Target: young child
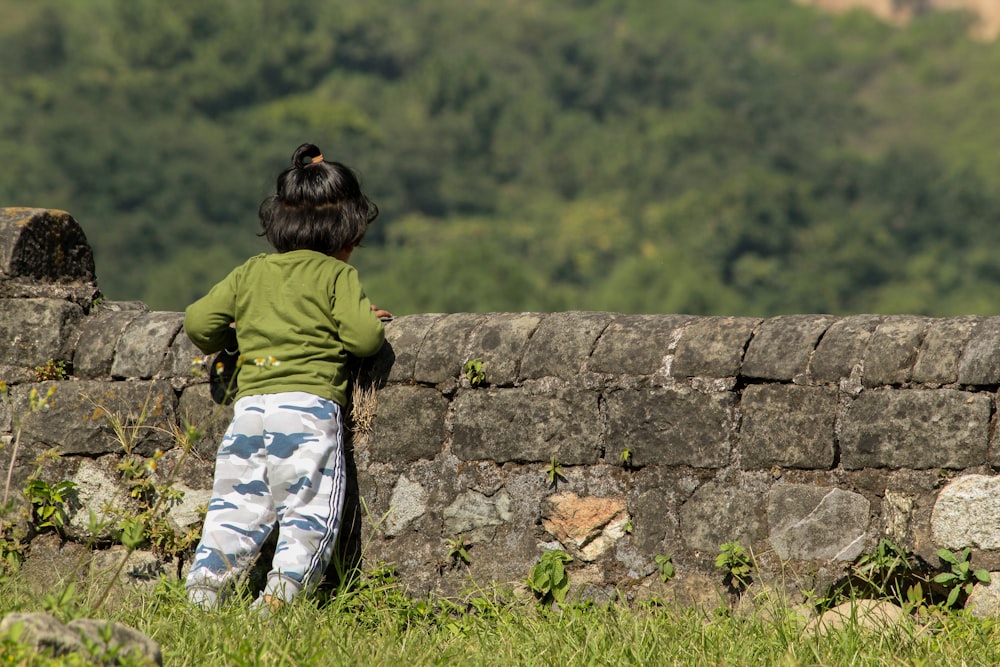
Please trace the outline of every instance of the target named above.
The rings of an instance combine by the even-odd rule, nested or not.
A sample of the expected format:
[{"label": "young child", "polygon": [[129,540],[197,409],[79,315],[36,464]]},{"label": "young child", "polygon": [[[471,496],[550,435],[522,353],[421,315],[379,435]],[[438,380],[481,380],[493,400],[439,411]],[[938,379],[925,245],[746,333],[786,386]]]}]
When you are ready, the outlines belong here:
[{"label": "young child", "polygon": [[264,590],[255,604],[274,608],[315,587],[329,563],[340,526],[345,483],[341,416],[348,386],[348,355],[362,357],[376,354],[385,340],[382,321],[392,315],[374,307],[365,295],[355,269],[346,263],[379,211],[363,192],[354,173],[343,164],[325,160],[316,145],[304,144],[293,153],[292,166],[278,175],[276,192],[263,201],[258,212],[263,234],[278,252],[251,257],[186,310],[184,328],[195,345],[205,353],[239,349],[244,360],[238,374],[233,417],[218,450],[212,496],[199,545],[185,585],[191,602],[212,609],[224,599],[226,585],[244,573],[275,526],[278,530],[278,542]]}]

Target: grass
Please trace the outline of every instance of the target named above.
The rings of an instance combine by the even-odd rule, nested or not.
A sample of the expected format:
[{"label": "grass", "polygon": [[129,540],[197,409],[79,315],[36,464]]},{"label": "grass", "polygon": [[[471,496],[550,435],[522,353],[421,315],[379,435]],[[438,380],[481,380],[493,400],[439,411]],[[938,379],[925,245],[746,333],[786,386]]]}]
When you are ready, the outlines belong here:
[{"label": "grass", "polygon": [[[993,665],[1000,662],[1000,625],[994,620],[975,619],[959,612],[938,616],[930,625],[916,620],[872,634],[852,626],[820,636],[807,631],[788,614],[774,614],[774,609],[743,615],[720,611],[700,612],[653,604],[568,605],[557,611],[541,608],[534,601],[495,591],[474,593],[460,602],[416,600],[408,597],[389,579],[375,577],[340,595],[299,602],[265,618],[256,615],[241,601],[209,614],[188,605],[179,584],[163,582],[98,611],[95,616],[127,624],[158,640],[168,666],[223,665],[247,666],[366,665],[737,665]],[[52,598],[36,598],[10,581],[0,586],[0,613],[49,610],[63,619],[89,616],[83,599],[52,609]],[[35,666],[61,664],[38,656],[3,655],[5,646],[0,636],[0,663]]]}]

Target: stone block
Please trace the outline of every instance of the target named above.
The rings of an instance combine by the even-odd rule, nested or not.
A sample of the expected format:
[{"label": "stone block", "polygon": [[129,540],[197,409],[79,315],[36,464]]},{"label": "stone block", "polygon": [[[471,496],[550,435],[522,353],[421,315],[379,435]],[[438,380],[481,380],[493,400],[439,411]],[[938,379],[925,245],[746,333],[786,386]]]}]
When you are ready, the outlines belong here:
[{"label": "stone block", "polygon": [[743,487],[737,484],[725,484],[709,482],[698,489],[680,508],[680,526],[685,544],[689,550],[706,552],[714,557],[722,544],[737,541],[745,547],[763,546],[766,536],[766,509],[762,490]]},{"label": "stone block", "polygon": [[[174,379],[176,384],[182,384],[186,381],[207,381],[209,373],[206,365],[195,362],[206,357],[194,344],[181,328],[173,338],[167,350],[162,372],[163,376]],[[214,358],[215,354],[209,357]]]},{"label": "stone block", "polygon": [[773,384],[769,385],[751,385],[744,390],[740,407],[742,413],[739,440],[742,465],[745,469],[780,467],[826,470],[833,467],[835,462],[835,427],[839,397],[835,388]]},{"label": "stone block", "polygon": [[729,465],[736,421],[735,410],[736,396],[731,393],[719,393],[707,394],[687,389],[653,389],[617,390],[606,397],[608,456],[616,459],[622,450],[630,449],[634,466],[658,465],[709,468]]},{"label": "stone block", "polygon": [[74,375],[87,379],[110,378],[115,349],[123,333],[130,323],[143,313],[139,311],[118,311],[102,310],[84,319],[80,328],[80,333],[74,356]]},{"label": "stone block", "polygon": [[20,366],[30,368],[43,365],[50,360],[70,360],[71,350],[67,349],[66,341],[70,338],[75,328],[83,318],[83,310],[79,305],[63,300],[40,298],[10,299],[0,298],[0,365]]},{"label": "stone block", "polygon": [[957,550],[967,547],[990,550],[1000,549],[1000,477],[983,475],[963,475],[951,481],[940,491],[933,507],[931,521],[931,533],[936,547]]},{"label": "stone block", "polygon": [[407,463],[423,459],[433,459],[441,451],[445,436],[445,419],[448,408],[448,401],[436,390],[426,387],[399,385],[392,385],[376,392],[375,415],[371,433],[367,440],[367,448],[373,460],[378,462]]},{"label": "stone block", "polygon": [[554,457],[561,465],[591,465],[597,463],[600,453],[601,431],[597,393],[577,389],[556,390],[548,394],[534,395],[520,389],[472,389],[459,391],[454,401],[452,451],[462,460],[490,460],[502,464],[508,462],[549,462]]},{"label": "stone block", "polygon": [[194,450],[203,460],[214,461],[223,436],[233,416],[233,409],[231,405],[221,405],[212,400],[210,384],[202,383],[184,388],[180,394],[176,411],[182,427],[189,423],[200,431],[201,436],[193,445]]},{"label": "stone block", "polygon": [[686,315],[618,315],[608,326],[599,338],[590,360],[587,365],[587,370],[600,373],[646,376],[653,375],[663,367],[666,358],[675,348],[680,328],[693,318]]},{"label": "stone block", "polygon": [[781,560],[817,560],[852,561],[860,555],[864,548],[870,521],[870,503],[864,496],[837,488],[823,487],[806,484],[778,484],[769,491],[767,511],[770,543]]},{"label": "stone block", "polygon": [[838,319],[829,326],[816,348],[809,366],[810,376],[817,382],[836,383],[850,376],[855,366],[861,364],[867,346],[872,335],[882,318],[878,315],[864,314]]},{"label": "stone block", "polygon": [[989,396],[948,389],[929,390],[913,389],[865,390],[849,404],[841,425],[841,463],[846,470],[873,467],[925,469],[932,468],[962,468],[985,465],[991,415],[991,402]]},{"label": "stone block", "polygon": [[578,376],[588,361],[598,339],[615,317],[612,313],[566,312],[548,314],[542,319],[530,340],[521,365],[521,379],[535,379],[545,377],[555,377],[571,381]]},{"label": "stone block", "polygon": [[931,385],[943,385],[958,382],[959,366],[963,352],[970,339],[972,332],[982,318],[973,316],[931,320],[927,327],[923,342],[911,375],[911,381]]},{"label": "stone block", "polygon": [[540,315],[525,313],[495,313],[484,321],[470,336],[468,357],[482,360],[485,380],[488,384],[496,386],[512,386],[517,378],[523,356],[529,340],[542,319]]},{"label": "stone block", "polygon": [[413,372],[413,381],[430,384],[437,384],[460,377],[463,366],[468,359],[466,344],[472,330],[481,324],[488,316],[480,314],[458,313],[446,315],[435,320],[426,335],[418,353]]},{"label": "stone block", "polygon": [[130,322],[123,333],[116,347],[111,372],[112,376],[118,378],[151,378],[163,370],[168,349],[183,326],[183,313],[169,312],[150,312],[142,314]]},{"label": "stone block", "polygon": [[912,316],[888,316],[879,324],[871,338],[865,356],[863,382],[864,386],[871,387],[890,385],[901,385],[908,382],[929,322],[929,318]]},{"label": "stone block", "polygon": [[784,381],[791,381],[805,373],[810,358],[820,338],[837,319],[827,315],[785,315],[766,320],[759,326],[748,347],[741,369],[741,375],[748,378]]},{"label": "stone block", "polygon": [[959,366],[958,383],[963,385],[980,386],[991,386],[1000,385],[1000,317],[988,317],[977,322],[962,356]]},{"label": "stone block", "polygon": [[405,475],[401,475],[393,489],[389,504],[390,508],[384,523],[384,534],[388,537],[395,537],[401,534],[413,521],[426,513],[429,495],[427,490],[420,484],[409,480]]},{"label": "stone block", "polygon": [[759,318],[739,317],[704,317],[690,321],[681,331],[671,367],[671,375],[676,378],[700,377],[715,378],[737,377],[742,362],[745,348],[752,335],[755,328],[763,321]]},{"label": "stone block", "polygon": [[[57,448],[64,455],[97,456],[112,453],[122,453],[127,447],[139,455],[150,456],[158,449],[166,451],[175,445],[173,430],[176,426],[176,398],[168,381],[132,382],[65,381],[18,386],[12,394],[15,408],[22,417],[23,438]],[[49,409],[31,414],[29,407],[29,392],[35,388],[42,397],[46,395],[51,386],[56,390],[49,400]],[[118,424],[121,435],[117,436],[113,422]]]},{"label": "stone block", "polygon": [[386,345],[392,350],[392,362],[384,376],[390,382],[407,382],[415,377],[415,368],[419,353],[429,332],[436,322],[446,316],[440,314],[419,314],[397,318],[385,326]]},{"label": "stone block", "polygon": [[572,556],[586,562],[592,562],[612,548],[625,534],[624,527],[629,519],[624,499],[619,497],[580,496],[571,492],[560,492],[548,497],[543,504],[542,525]]},{"label": "stone block", "polygon": [[70,214],[62,210],[18,207],[0,208],[0,280],[23,279],[37,282],[60,283],[96,283],[95,268],[93,254],[82,229]]}]

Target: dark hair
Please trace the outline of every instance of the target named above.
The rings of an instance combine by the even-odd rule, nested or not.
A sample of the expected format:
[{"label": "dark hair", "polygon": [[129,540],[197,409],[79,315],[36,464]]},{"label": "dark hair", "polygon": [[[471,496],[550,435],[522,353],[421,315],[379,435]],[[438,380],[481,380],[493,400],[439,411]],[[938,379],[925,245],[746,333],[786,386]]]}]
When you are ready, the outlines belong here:
[{"label": "dark hair", "polygon": [[320,149],[312,144],[301,144],[292,155],[292,167],[285,170],[277,177],[276,192],[260,204],[259,217],[263,230],[260,235],[265,237],[278,252],[308,249],[331,255],[345,248],[358,245],[365,236],[368,224],[375,220],[379,212],[377,206],[362,192],[358,178],[350,168],[338,162],[324,160]]}]

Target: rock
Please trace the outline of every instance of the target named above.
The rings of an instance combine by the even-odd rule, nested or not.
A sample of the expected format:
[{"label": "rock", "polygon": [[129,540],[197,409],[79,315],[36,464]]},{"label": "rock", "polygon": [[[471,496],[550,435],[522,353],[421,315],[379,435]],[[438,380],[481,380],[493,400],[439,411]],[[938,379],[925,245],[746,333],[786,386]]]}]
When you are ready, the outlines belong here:
[{"label": "rock", "polygon": [[[118,665],[121,657],[133,655],[157,665],[162,665],[162,654],[158,643],[133,628],[119,623],[92,619],[76,619],[67,624],[63,624],[51,615],[43,613],[12,613],[4,617],[0,624],[0,636],[15,637],[19,643],[32,647],[35,651],[48,654],[56,658],[73,653],[78,653],[91,659],[87,664],[108,665]],[[109,625],[111,630],[109,640],[105,641]]]},{"label": "rock", "polygon": [[854,627],[865,632],[883,632],[891,630],[897,626],[907,617],[904,611],[898,606],[892,603],[885,601],[866,599],[859,599],[843,603],[827,611],[807,624],[804,631],[812,632],[822,635],[848,627]]}]

